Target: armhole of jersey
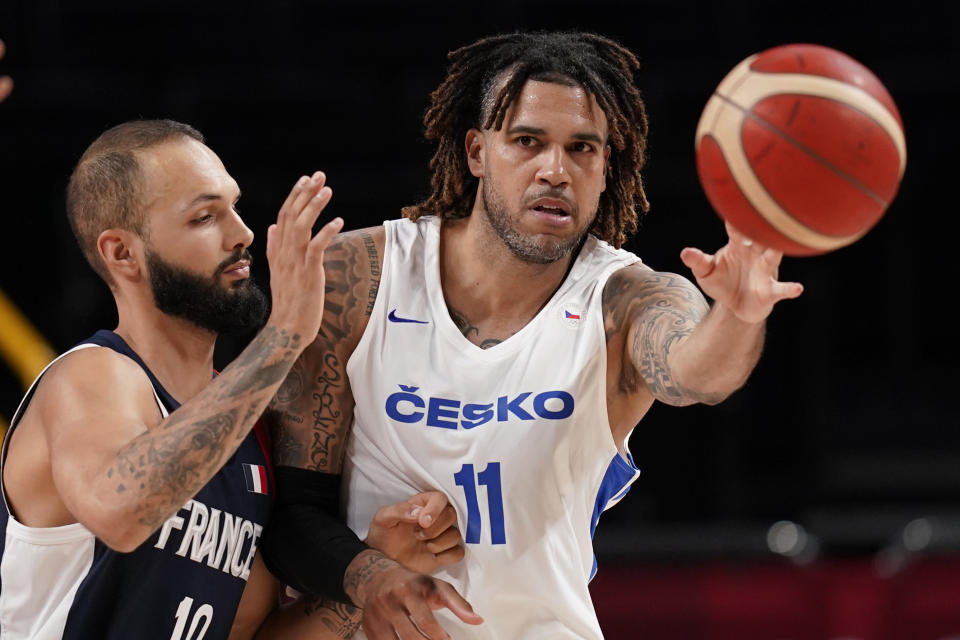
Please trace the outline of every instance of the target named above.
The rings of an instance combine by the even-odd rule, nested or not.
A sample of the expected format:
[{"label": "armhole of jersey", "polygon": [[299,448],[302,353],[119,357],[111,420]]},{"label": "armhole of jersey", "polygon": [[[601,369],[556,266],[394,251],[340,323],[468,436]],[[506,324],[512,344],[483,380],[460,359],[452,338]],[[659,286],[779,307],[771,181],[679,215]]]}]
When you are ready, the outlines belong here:
[{"label": "armhole of jersey", "polygon": [[[600,340],[604,347],[604,355],[603,368],[604,380],[606,379],[608,354],[606,348],[607,344],[604,326],[605,321],[602,302],[604,289],[610,277],[619,270],[637,264],[643,264],[638,258],[624,258],[617,262],[612,264],[599,275],[593,296],[599,306],[601,319],[600,326]],[[632,467],[636,468],[629,449],[628,442],[633,429],[624,436],[622,453],[618,443],[614,440],[608,411],[605,411],[604,415],[607,434],[616,451],[616,455],[625,463]],[[606,397],[603,402],[606,403]]]},{"label": "armhole of jersey", "polygon": [[[44,367],[31,384],[21,401],[11,419],[0,448],[0,495],[8,515],[12,513],[9,507],[3,485],[3,470],[7,454],[8,444],[17,425],[22,415],[33,396],[40,381],[51,366],[69,354],[82,349],[98,347],[103,348],[110,348],[92,343],[84,343],[75,346],[58,356]],[[163,419],[168,417],[169,413],[151,382],[151,389],[161,413]]]},{"label": "armhole of jersey", "polygon": [[2,477],[9,443],[13,433],[22,415],[33,396],[40,381],[50,367],[68,354],[82,349],[101,346],[91,343],[85,343],[76,346],[58,356],[48,363],[35,378],[27,390],[12,417],[3,439],[2,446],[0,446],[0,496],[2,496],[3,504],[8,516],[12,514],[7,500]]}]

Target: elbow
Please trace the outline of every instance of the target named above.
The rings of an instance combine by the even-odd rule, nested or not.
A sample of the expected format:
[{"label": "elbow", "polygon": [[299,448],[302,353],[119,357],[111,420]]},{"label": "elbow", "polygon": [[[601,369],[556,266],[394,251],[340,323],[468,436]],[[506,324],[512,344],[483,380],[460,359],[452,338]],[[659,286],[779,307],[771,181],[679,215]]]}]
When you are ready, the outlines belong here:
[{"label": "elbow", "polygon": [[112,550],[122,553],[129,553],[135,550],[148,540],[157,527],[149,527],[144,525],[141,518],[133,510],[113,507],[88,510],[96,514],[81,521],[100,541]]},{"label": "elbow", "polygon": [[113,526],[101,526],[96,529],[89,527],[100,541],[112,550],[122,553],[131,553],[146,542],[152,532],[146,532],[144,527],[135,527],[128,524],[114,523]]}]

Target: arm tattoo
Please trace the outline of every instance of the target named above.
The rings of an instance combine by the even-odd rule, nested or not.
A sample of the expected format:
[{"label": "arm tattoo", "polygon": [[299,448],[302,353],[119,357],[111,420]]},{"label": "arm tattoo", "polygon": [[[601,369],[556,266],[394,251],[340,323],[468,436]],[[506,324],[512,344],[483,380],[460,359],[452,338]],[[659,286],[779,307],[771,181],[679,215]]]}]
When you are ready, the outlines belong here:
[{"label": "arm tattoo", "polygon": [[375,241],[369,233],[363,232],[361,236],[366,249],[369,263],[371,283],[367,294],[366,315],[371,316],[374,307],[379,286],[380,271],[379,258]]},{"label": "arm tattoo", "polygon": [[322,368],[317,376],[312,397],[317,403],[316,409],[312,411],[314,429],[312,434],[313,440],[310,455],[312,464],[318,469],[327,468],[331,451],[331,443],[335,443],[338,439],[337,429],[341,412],[334,408],[335,402],[335,397],[342,386],[339,361],[334,353],[329,353],[324,356]]},{"label": "arm tattoo", "polygon": [[628,338],[633,330],[633,338],[625,343],[619,386],[620,393],[635,393],[645,386],[655,398],[672,405],[692,404],[707,399],[684,388],[678,384],[670,368],[668,357],[674,346],[692,333],[710,308],[697,288],[685,278],[670,273],[639,272],[633,269],[622,269],[611,276],[604,288],[603,303],[606,336],[608,344],[617,334]]},{"label": "arm tattoo", "polygon": [[355,607],[337,602],[323,599],[315,596],[304,596],[304,613],[308,616],[314,616],[319,617],[327,628],[341,638],[346,639],[352,637],[361,627],[361,610]]},{"label": "arm tattoo", "polygon": [[326,294],[322,323],[318,335],[297,362],[272,402],[267,416],[274,444],[274,463],[332,473],[339,473],[348,433],[353,415],[353,400],[346,374],[345,365],[374,308],[381,277],[380,253],[375,236],[366,230],[339,235],[325,252]]},{"label": "arm tattoo", "polygon": [[105,474],[116,483],[116,493],[136,491],[140,497],[134,514],[141,525],[155,528],[197,492],[216,472],[243,439],[269,400],[275,386],[291,367],[300,337],[267,325],[235,360],[205,389],[156,427],[139,436],[118,452],[114,465]]},{"label": "arm tattoo", "polygon": [[396,562],[388,558],[379,551],[371,549],[362,552],[357,560],[349,566],[344,577],[344,592],[356,603],[359,599],[358,595],[361,588],[365,587],[372,578],[383,570],[396,565]]}]

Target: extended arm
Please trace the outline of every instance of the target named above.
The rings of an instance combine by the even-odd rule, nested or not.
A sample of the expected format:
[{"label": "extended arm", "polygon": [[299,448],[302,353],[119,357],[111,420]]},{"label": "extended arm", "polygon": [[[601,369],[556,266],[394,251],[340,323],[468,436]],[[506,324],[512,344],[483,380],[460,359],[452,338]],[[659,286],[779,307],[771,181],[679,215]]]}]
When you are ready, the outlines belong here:
[{"label": "extended arm", "polygon": [[136,548],[203,486],[232,455],[273,396],[310,336],[314,335],[323,303],[323,250],[343,224],[339,219],[328,224],[312,239],[312,226],[331,195],[320,175],[315,181],[303,180],[292,190],[268,236],[267,253],[272,268],[273,308],[269,321],[237,359],[203,390],[160,423],[145,376],[126,359],[101,349],[83,350],[64,359],[38,408],[48,441],[54,482],[65,507],[107,544],[125,552]]},{"label": "extended arm", "polygon": [[611,276],[604,290],[605,319],[608,335],[624,332],[621,391],[629,393],[645,388],[656,399],[669,404],[718,403],[742,386],[758,361],[762,348],[766,318],[779,300],[798,296],[803,291],[800,284],[778,282],[777,275],[781,254],[750,243],[728,225],[729,243],[712,256],[697,249],[685,249],[681,256],[696,278],[699,285],[715,301],[711,309],[696,286],[679,275],[653,272],[641,267],[625,268]]}]

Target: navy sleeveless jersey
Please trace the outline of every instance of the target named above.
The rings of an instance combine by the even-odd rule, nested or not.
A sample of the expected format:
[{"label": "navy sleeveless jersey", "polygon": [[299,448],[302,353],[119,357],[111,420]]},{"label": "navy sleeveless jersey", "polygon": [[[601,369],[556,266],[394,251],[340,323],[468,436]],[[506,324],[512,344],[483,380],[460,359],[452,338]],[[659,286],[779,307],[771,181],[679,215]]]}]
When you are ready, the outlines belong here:
[{"label": "navy sleeveless jersey", "polygon": [[[4,582],[0,582],[0,634],[4,638],[111,639],[213,640],[227,637],[252,564],[258,541],[272,508],[273,481],[262,424],[258,423],[236,452],[214,477],[142,545],[128,554],[112,550],[78,524],[46,529],[25,527],[6,508],[0,509],[0,560]],[[180,405],[162,386],[136,353],[112,331],[100,331],[82,344],[108,347],[135,360],[149,376],[162,411],[173,412]],[[79,546],[67,544],[53,562],[25,562],[23,557],[40,553],[71,536],[67,533],[80,534]],[[33,602],[21,592],[34,590],[46,580],[53,582],[44,601]],[[73,584],[64,584],[62,578],[38,575],[58,570],[62,573],[75,569]],[[3,449],[33,391],[36,381],[8,430]],[[24,619],[46,617],[53,621]],[[84,548],[83,536],[91,542]]]}]

